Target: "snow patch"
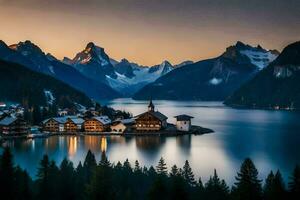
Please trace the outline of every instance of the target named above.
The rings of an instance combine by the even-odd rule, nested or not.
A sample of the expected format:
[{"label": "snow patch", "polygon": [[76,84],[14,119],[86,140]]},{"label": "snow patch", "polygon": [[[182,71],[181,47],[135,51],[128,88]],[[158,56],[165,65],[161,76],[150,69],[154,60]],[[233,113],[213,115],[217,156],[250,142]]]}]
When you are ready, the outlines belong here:
[{"label": "snow patch", "polygon": [[214,78],[216,77],[213,78],[208,82],[213,85],[218,85],[222,82],[224,81],[222,79]]},{"label": "snow patch", "polygon": [[48,90],[44,90],[45,98],[46,96],[47,102],[48,104],[53,105],[53,104],[55,100],[55,98],[52,92]]},{"label": "snow patch", "polygon": [[277,58],[277,55],[273,54],[269,51],[261,50],[263,51],[253,50],[241,50],[240,53],[247,56],[250,60],[252,64],[256,65],[260,70],[264,68],[270,63]]}]

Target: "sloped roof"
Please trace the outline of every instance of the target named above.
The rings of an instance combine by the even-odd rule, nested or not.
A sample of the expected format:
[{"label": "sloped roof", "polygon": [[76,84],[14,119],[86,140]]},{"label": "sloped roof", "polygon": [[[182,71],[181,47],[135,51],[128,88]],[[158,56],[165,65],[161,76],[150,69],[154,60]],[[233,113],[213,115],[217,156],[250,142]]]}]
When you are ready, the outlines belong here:
[{"label": "sloped roof", "polygon": [[135,118],[137,118],[145,114],[149,113],[150,114],[161,121],[163,121],[169,118],[160,112],[158,111],[148,111],[146,112],[145,112],[139,115],[135,116]]},{"label": "sloped roof", "polygon": [[193,118],[195,117],[193,117],[188,115],[182,114],[184,115],[180,115],[173,117],[177,119],[177,121],[187,121]]},{"label": "sloped roof", "polygon": [[135,119],[133,118],[128,118],[130,119],[126,119],[116,120],[112,123],[117,124],[121,123],[126,125],[127,124],[131,124],[135,123]]},{"label": "sloped roof", "polygon": [[83,124],[84,122],[85,121],[81,118],[68,118],[76,124]]},{"label": "sloped roof", "polygon": [[112,123],[111,122],[111,121],[108,116],[102,115],[104,116],[100,116],[94,117],[92,118],[95,119],[105,125]]},{"label": "sloped roof", "polygon": [[6,117],[0,121],[0,125],[5,125],[3,126],[9,125],[17,120],[17,118],[8,116],[9,117]]}]

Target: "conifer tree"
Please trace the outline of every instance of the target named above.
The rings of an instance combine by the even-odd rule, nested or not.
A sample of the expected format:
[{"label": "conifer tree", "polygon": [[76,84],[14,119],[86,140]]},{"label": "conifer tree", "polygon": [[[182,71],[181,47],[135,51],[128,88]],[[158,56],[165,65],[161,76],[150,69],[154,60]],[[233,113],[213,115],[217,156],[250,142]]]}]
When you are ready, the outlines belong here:
[{"label": "conifer tree", "polygon": [[175,165],[173,165],[170,172],[170,177],[173,177],[181,175],[179,173],[178,167]]},{"label": "conifer tree", "polygon": [[291,198],[296,199],[300,199],[300,166],[298,165],[297,164],[294,170],[290,179],[290,181],[288,185]]},{"label": "conifer tree", "polygon": [[110,167],[111,165],[111,163],[109,162],[105,152],[103,151],[101,155],[101,159],[99,165],[103,167]]},{"label": "conifer tree", "polygon": [[229,189],[224,180],[220,180],[217,174],[216,170],[214,170],[214,174],[209,180],[206,184],[205,187],[206,198],[208,199],[215,200],[228,199],[229,197]]},{"label": "conifer tree", "polygon": [[127,158],[123,164],[123,169],[127,172],[129,173],[132,172],[131,164],[130,163],[128,159]]},{"label": "conifer tree", "polygon": [[267,177],[265,181],[265,184],[263,189],[264,199],[267,200],[271,200],[272,198],[272,192],[274,180],[274,176],[275,178],[273,171],[271,171]]},{"label": "conifer tree", "polygon": [[88,184],[91,179],[93,172],[95,169],[97,165],[95,157],[93,153],[89,150],[87,153],[87,154],[85,158],[83,166],[85,180],[86,184],[87,182]]},{"label": "conifer tree", "polygon": [[37,177],[38,189],[38,198],[41,199],[51,199],[51,193],[50,177],[50,164],[49,159],[47,155],[46,156],[45,154],[40,162],[40,166],[38,169]]},{"label": "conifer tree", "polygon": [[135,162],[134,172],[137,173],[141,173],[142,171],[142,170],[138,161],[137,159]]},{"label": "conifer tree", "polygon": [[10,199],[14,199],[14,176],[15,170],[13,162],[13,156],[11,153],[10,149],[6,147],[4,150],[0,159],[0,191],[2,196],[3,194],[2,198]]},{"label": "conifer tree", "polygon": [[27,172],[23,170],[18,166],[17,166],[15,170],[15,191],[14,189],[15,195],[15,199],[20,200],[28,200],[32,199],[33,196],[32,191],[30,186],[32,181]]},{"label": "conifer tree", "polygon": [[73,163],[69,161],[65,158],[62,162],[60,166],[60,176],[59,181],[60,179],[59,185],[60,199],[75,199],[76,195],[74,188],[74,183],[75,179],[74,174],[74,170]]},{"label": "conifer tree", "polygon": [[165,162],[163,158],[161,157],[156,168],[157,173],[160,175],[167,175],[167,167]]},{"label": "conifer tree", "polygon": [[261,180],[258,179],[258,172],[256,168],[251,159],[247,158],[242,164],[240,170],[237,175],[236,180],[235,186],[233,188],[233,195],[235,199],[240,200],[258,200],[262,199],[262,195]]},{"label": "conifer tree", "polygon": [[182,175],[183,177],[190,186],[195,186],[196,184],[196,183],[193,172],[190,166],[188,161],[186,159],[184,166],[183,165]]}]

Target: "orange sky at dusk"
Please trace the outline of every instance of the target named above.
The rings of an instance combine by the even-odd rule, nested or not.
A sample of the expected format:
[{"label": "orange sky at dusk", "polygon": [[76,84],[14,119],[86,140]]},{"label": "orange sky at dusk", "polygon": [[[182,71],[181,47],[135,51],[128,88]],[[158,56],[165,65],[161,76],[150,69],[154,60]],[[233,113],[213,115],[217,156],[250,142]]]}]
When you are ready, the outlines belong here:
[{"label": "orange sky at dusk", "polygon": [[[10,1],[0,0],[0,20],[1,24],[0,39],[10,44],[26,40],[30,40],[42,48],[46,53],[48,52],[61,59],[65,56],[73,58],[75,54],[83,49],[88,42],[92,41],[98,45],[105,48],[107,54],[111,57],[118,60],[124,58],[145,65],[152,65],[160,63],[164,60],[170,60],[174,65],[185,60],[192,60],[196,61],[220,55],[226,47],[233,44],[238,40],[254,45],[259,44],[265,48],[281,50],[286,44],[300,39],[299,12],[291,10],[283,10],[282,5],[277,4],[270,11],[258,6],[255,12],[248,12],[246,8],[253,9],[253,5],[244,5],[232,0],[232,6],[225,6],[221,7],[217,4],[211,4],[204,0],[199,5],[197,1],[191,0],[190,5],[179,0],[174,1],[176,5],[169,6],[171,0],[166,0],[160,5],[158,0],[154,0],[149,3],[145,1],[129,0],[127,4],[122,4],[120,0],[101,0],[90,0],[86,2],[79,0],[72,1],[68,0],[62,1],[55,0],[51,3],[46,4],[36,0],[14,0]],[[280,19],[276,17],[282,7]]]}]

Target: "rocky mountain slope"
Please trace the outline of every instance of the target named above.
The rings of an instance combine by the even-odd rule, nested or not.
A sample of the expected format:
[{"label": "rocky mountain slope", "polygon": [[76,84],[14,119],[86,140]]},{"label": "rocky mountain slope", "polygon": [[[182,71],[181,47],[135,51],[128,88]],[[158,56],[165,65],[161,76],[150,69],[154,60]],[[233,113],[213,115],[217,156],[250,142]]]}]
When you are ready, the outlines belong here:
[{"label": "rocky mountain slope", "polygon": [[241,86],[245,82],[254,76],[259,71],[271,62],[277,57],[278,52],[273,50],[272,51],[266,50],[259,46],[255,47],[238,42],[235,45],[228,47],[222,55],[216,58],[197,62],[189,65],[178,68],[161,77],[154,82],[147,85],[135,94],[133,98],[136,99],[147,99],[151,98],[156,99],[181,100],[201,100],[218,101],[223,100]]},{"label": "rocky mountain slope", "polygon": [[109,99],[119,97],[120,95],[106,84],[94,81],[84,76],[78,71],[69,65],[63,63],[58,60],[53,56],[49,54],[46,55],[38,46],[29,41],[20,42],[20,43],[8,46],[4,42],[0,42],[0,58],[7,61],[17,63],[27,67],[32,70],[45,74],[49,75],[68,84],[73,87],[83,92],[90,97],[96,99]]},{"label": "rocky mountain slope", "polygon": [[295,43],[288,45],[277,58],[270,65],[260,72],[252,79],[246,83],[238,90],[225,101],[225,104],[233,106],[240,106],[256,108],[287,109],[300,109],[300,42],[295,42]]}]

